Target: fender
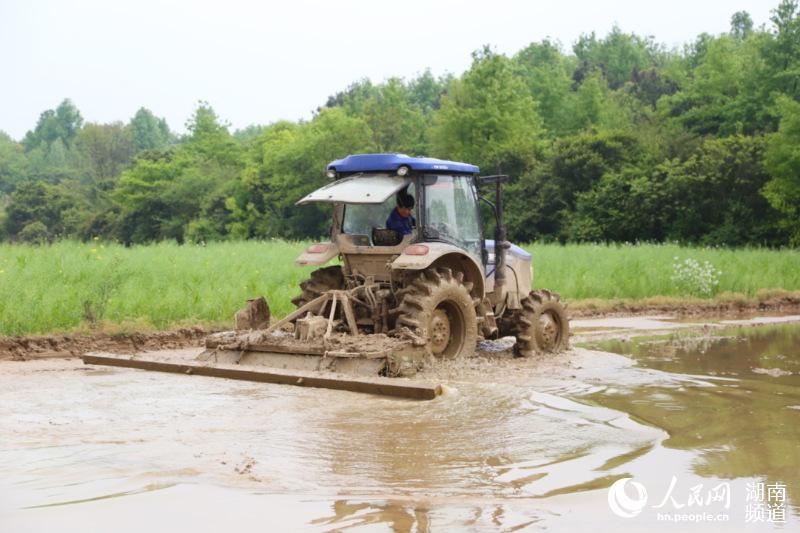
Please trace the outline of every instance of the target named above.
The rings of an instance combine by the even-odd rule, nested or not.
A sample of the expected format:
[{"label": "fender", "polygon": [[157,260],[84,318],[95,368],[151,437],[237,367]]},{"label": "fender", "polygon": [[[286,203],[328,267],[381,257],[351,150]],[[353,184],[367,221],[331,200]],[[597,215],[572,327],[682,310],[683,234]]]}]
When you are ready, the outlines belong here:
[{"label": "fender", "polygon": [[318,265],[324,265],[339,255],[339,247],[335,243],[329,242],[323,243],[315,243],[308,247],[294,262],[295,266]]},{"label": "fender", "polygon": [[[482,300],[485,295],[485,282],[482,266],[461,248],[452,244],[440,242],[428,242],[415,244],[405,248],[402,254],[397,257],[390,265],[392,270],[421,270],[430,267],[440,266],[463,272],[465,280],[473,283],[472,295]],[[406,253],[407,250],[425,252],[423,253]]]}]

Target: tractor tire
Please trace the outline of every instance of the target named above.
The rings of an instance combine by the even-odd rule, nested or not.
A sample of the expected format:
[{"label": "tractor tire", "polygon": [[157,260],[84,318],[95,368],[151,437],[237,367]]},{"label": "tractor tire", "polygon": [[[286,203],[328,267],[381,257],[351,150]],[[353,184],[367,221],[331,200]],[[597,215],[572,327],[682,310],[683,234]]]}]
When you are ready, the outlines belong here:
[{"label": "tractor tire", "polygon": [[345,281],[342,269],[340,265],[332,265],[334,266],[323,267],[312,272],[310,278],[300,283],[300,287],[302,291],[300,295],[292,299],[292,303],[298,308],[315,299],[330,290],[345,289]]},{"label": "tractor tire", "polygon": [[569,323],[566,313],[565,306],[561,303],[559,295],[546,289],[533,291],[522,300],[522,307],[515,332],[517,341],[514,347],[514,354],[521,357],[527,357],[537,353],[556,353],[567,349],[569,337]]},{"label": "tractor tire", "polygon": [[475,307],[477,303],[470,293],[472,284],[463,280],[463,272],[454,272],[448,268],[441,267],[427,269],[415,275],[407,285],[395,294],[399,302],[395,324],[396,331],[405,326],[426,342],[425,347],[433,356],[451,359],[459,357],[471,357],[475,352],[478,335],[478,325]]}]

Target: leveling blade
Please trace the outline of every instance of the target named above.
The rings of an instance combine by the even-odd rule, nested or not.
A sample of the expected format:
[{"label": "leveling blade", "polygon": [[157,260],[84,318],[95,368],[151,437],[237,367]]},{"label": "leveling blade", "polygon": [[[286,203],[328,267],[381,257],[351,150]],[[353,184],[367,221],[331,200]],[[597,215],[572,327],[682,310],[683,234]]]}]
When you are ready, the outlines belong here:
[{"label": "leveling blade", "polygon": [[397,378],[371,377],[372,378],[352,377],[341,374],[323,372],[281,369],[268,367],[250,368],[234,364],[213,363],[193,360],[170,361],[145,355],[125,356],[106,354],[88,354],[81,357],[85,364],[124,367],[144,370],[233,379],[248,381],[324,388],[424,400],[430,400],[442,393],[441,386],[427,383]]}]

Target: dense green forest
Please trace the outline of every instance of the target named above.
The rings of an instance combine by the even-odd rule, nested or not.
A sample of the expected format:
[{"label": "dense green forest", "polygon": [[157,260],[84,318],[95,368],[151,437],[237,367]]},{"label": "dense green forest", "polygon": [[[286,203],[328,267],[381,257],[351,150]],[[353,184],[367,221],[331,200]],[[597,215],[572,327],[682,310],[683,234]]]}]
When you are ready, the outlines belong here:
[{"label": "dense green forest", "polygon": [[254,126],[231,133],[209,104],[202,101],[186,125],[186,135],[175,135],[165,121],[142,107],[128,123],[88,124],[70,99],[42,113],[34,128],[18,142],[0,131],[0,239],[40,243],[62,238],[113,239],[127,244],[173,239],[179,242],[253,238],[309,238],[325,234],[329,220],[323,207],[294,207],[295,200],[325,183],[324,168],[329,161],[351,153],[394,152],[467,161],[492,174],[499,167],[513,178],[507,189],[507,223],[513,241],[676,241],[709,245],[800,245],[800,13],[797,0],[783,0],[773,11],[769,25],[756,28],[746,11],[733,14],[727,34],[702,35],[680,49],[669,49],[650,38],[627,33],[616,27],[604,37],[586,33],[567,52],[560,43],[547,40],[532,43],[509,58],[486,47],[473,53],[472,66],[460,76],[435,76],[428,71],[410,80],[392,78],[378,85],[365,79],[328,98],[310,120]]}]

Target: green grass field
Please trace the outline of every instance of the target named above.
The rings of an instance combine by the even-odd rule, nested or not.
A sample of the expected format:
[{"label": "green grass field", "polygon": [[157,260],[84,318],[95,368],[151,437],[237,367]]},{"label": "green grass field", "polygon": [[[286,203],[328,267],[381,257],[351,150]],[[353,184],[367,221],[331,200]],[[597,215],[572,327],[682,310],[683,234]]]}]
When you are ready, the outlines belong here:
[{"label": "green grass field", "polygon": [[[96,327],[124,331],[158,329],[198,323],[215,327],[231,325],[234,312],[249,298],[265,294],[276,317],[293,310],[290,299],[299,292],[298,284],[312,268],[295,268],[292,261],[308,243],[248,241],[215,243],[204,246],[165,243],[127,248],[116,244],[63,242],[41,247],[0,244],[0,335],[47,333],[87,329],[93,322]],[[604,300],[644,300],[656,297],[695,298],[699,296],[672,281],[674,257],[710,261],[721,274],[713,295],[754,298],[761,289],[800,290],[800,250],[686,248],[674,245],[576,245],[531,244],[525,247],[534,254],[535,286],[552,288],[574,304]]]},{"label": "green grass field", "polygon": [[524,247],[534,255],[535,287],[552,287],[571,300],[596,299],[630,299],[637,300],[659,296],[676,297],[700,296],[691,293],[673,281],[673,264],[688,258],[711,263],[716,271],[721,271],[714,294],[736,293],[746,297],[755,297],[758,291],[764,289],[782,289],[791,291],[800,290],[800,249],[773,250],[762,248],[742,248],[738,249],[687,247],[671,244],[633,244],[607,245],[585,244],[553,245],[532,244]]}]

